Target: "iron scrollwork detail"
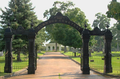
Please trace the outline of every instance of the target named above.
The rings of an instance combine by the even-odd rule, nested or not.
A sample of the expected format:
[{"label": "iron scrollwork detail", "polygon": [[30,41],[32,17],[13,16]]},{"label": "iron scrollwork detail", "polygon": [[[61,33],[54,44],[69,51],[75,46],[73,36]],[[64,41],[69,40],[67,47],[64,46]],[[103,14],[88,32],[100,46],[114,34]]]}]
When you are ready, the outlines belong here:
[{"label": "iron scrollwork detail", "polygon": [[67,24],[73,27],[81,33],[82,33],[83,29],[84,28],[82,28],[78,25],[72,21],[66,16],[63,16],[62,13],[58,12],[55,16],[51,16],[48,20],[43,22],[36,27],[35,29],[36,33],[45,26],[48,25],[56,23],[60,23]]},{"label": "iron scrollwork detail", "polygon": [[27,31],[21,26],[20,26],[15,30],[16,29],[12,29],[12,33],[15,35],[21,35],[19,34],[23,35],[27,35]]}]

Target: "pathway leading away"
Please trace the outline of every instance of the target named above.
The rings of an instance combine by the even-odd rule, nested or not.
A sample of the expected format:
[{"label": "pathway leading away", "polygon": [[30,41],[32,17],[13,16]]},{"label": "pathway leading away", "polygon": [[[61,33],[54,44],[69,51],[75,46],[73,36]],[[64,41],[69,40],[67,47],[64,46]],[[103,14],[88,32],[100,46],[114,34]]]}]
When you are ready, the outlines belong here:
[{"label": "pathway leading away", "polygon": [[100,75],[95,74],[94,72],[90,71],[90,75],[83,75],[80,69],[80,66],[74,62],[70,59],[69,58],[69,57],[63,55],[59,52],[48,52],[40,58],[37,63],[37,69],[35,74],[27,74],[27,73],[26,71],[23,75],[6,78],[9,79],[116,79],[114,78],[107,78]]}]

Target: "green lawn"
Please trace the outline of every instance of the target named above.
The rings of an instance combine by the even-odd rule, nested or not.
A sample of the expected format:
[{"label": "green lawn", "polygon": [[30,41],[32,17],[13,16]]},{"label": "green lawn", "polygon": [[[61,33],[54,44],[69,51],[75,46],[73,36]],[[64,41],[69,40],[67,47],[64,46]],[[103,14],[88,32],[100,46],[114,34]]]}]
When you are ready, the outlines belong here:
[{"label": "green lawn", "polygon": [[[16,59],[17,57],[14,53],[13,56],[15,59],[13,59],[13,61],[12,65],[13,69],[12,72],[15,72],[27,67],[28,67],[28,55],[25,55],[21,54],[21,57],[22,61],[21,62],[17,62]],[[5,56],[1,56],[3,57],[0,57],[0,76],[2,76],[7,74],[9,73],[4,73],[5,60]],[[38,53],[38,56],[40,56],[44,54],[46,52],[44,51],[40,51],[42,52]]]},{"label": "green lawn", "polygon": [[42,51],[36,54],[39,56],[41,56],[47,51]]},{"label": "green lawn", "polygon": [[[91,54],[93,55],[90,57],[89,58],[89,64],[90,68],[91,68],[102,73],[104,73],[104,60],[101,59],[104,58],[104,54],[101,53],[103,52],[95,52]],[[120,77],[120,52],[112,52],[112,64],[113,72],[112,73],[108,73],[114,75],[119,75]],[[76,57],[72,57],[75,55],[71,52],[67,52],[65,53],[61,52],[64,54],[68,56],[78,62],[81,63],[81,61],[80,57],[78,57],[80,55],[81,54],[77,53],[77,57]],[[91,62],[91,60],[94,60],[94,62]]]},{"label": "green lawn", "polygon": [[[13,57],[16,59],[13,59],[12,65],[13,69],[12,72],[15,72],[24,68],[28,66],[28,56],[26,56],[22,54],[21,53],[21,57],[22,61],[21,62],[17,62],[16,60],[17,56],[13,54]],[[0,76],[6,75],[8,73],[4,73],[5,60],[5,56],[1,56],[3,57],[0,57]]]}]

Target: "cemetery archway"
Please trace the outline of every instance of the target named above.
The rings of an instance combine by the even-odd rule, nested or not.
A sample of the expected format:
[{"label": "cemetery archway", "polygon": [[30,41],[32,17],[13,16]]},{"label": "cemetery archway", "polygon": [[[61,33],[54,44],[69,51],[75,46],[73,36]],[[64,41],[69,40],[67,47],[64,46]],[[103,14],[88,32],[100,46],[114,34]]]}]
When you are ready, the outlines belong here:
[{"label": "cemetery archway", "polygon": [[51,16],[48,20],[41,23],[35,28],[35,31],[36,33],[44,27],[51,24],[57,23],[61,23],[69,25],[73,27],[81,33],[82,33],[83,29],[84,28],[82,28],[78,25],[72,21],[66,16],[63,16],[59,11],[55,16]]},{"label": "cemetery archway", "polygon": [[[88,51],[89,47],[88,46],[89,40],[91,35],[104,35],[105,37],[105,54],[106,52],[105,59],[105,65],[106,73],[111,71],[108,70],[112,69],[111,64],[111,57],[110,53],[111,51],[111,47],[112,33],[108,29],[104,31],[101,31],[97,28],[96,28],[92,31],[89,30],[85,28],[85,29],[82,28],[78,25],[72,21],[66,16],[63,16],[59,11],[55,16],[51,16],[48,20],[41,23],[34,29],[32,28],[28,30],[23,30],[25,29],[21,26],[19,26],[17,30],[11,29],[12,28],[7,28],[5,31],[5,36],[4,34],[6,41],[6,52],[8,52],[5,58],[6,62],[5,60],[5,72],[7,73],[11,73],[12,71],[12,54],[11,56],[12,48],[12,35],[16,35],[19,34],[23,35],[27,35],[29,43],[29,59],[28,74],[35,74],[36,67],[37,65],[36,61],[35,46],[35,37],[38,31],[42,29],[44,27],[51,24],[57,23],[61,23],[66,24],[71,26],[77,30],[79,31],[82,36],[83,42],[83,54],[81,58],[82,62],[81,61],[81,66],[82,70],[81,68],[83,74],[90,74],[89,61],[89,55]],[[85,27],[87,27],[86,25]]]}]

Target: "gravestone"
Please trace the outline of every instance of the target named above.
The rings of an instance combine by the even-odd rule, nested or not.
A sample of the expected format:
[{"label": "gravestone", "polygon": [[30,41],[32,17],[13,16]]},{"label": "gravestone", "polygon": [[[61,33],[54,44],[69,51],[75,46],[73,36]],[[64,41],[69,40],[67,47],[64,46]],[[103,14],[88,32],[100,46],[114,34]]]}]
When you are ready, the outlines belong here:
[{"label": "gravestone", "polygon": [[3,56],[3,51],[0,51],[0,56]]}]

